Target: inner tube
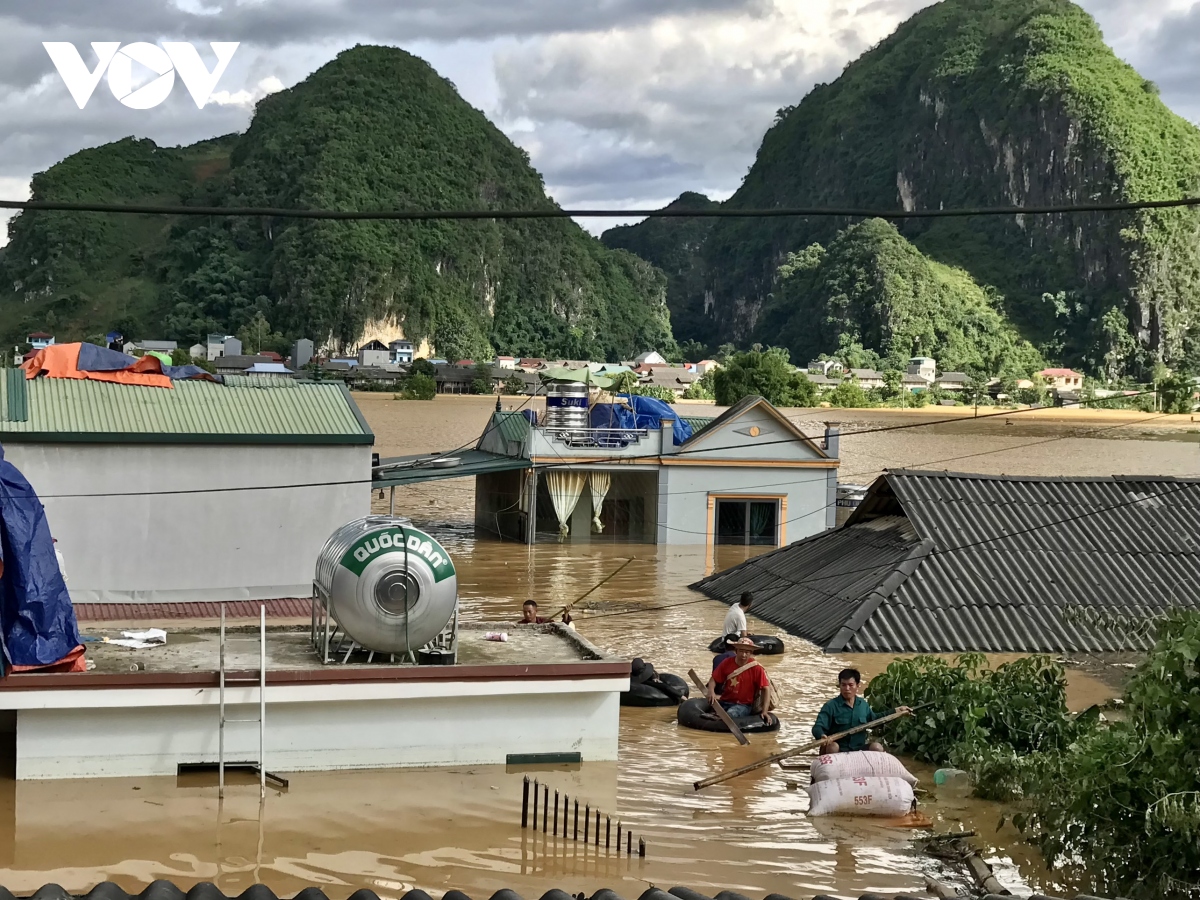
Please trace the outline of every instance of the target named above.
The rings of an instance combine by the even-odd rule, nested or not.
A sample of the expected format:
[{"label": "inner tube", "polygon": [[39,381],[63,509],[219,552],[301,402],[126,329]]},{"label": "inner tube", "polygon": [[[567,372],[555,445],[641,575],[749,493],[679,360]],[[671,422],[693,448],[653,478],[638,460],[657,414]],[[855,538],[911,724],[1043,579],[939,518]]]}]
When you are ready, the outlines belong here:
[{"label": "inner tube", "polygon": [[678,701],[673,695],[663,690],[656,684],[632,683],[629,691],[620,693],[619,701],[621,706],[640,707],[664,707],[677,705]]},{"label": "inner tube", "polygon": [[674,696],[677,702],[681,701],[688,698],[690,691],[689,685],[682,677],[669,673],[659,673],[657,687],[661,690]]},{"label": "inner tube", "polygon": [[[703,731],[730,733],[723,720],[715,717],[709,718],[704,715],[710,708],[706,698],[694,698],[684,701],[678,708],[677,721],[682,726]],[[777,731],[780,726],[779,718],[772,713],[770,723],[765,722],[759,714],[735,718],[734,721],[743,733],[760,733]]]},{"label": "inner tube", "polygon": [[[774,655],[783,653],[785,648],[782,640],[776,636],[750,635],[751,639],[758,645],[757,655]],[[725,652],[728,648],[725,643],[725,637],[723,636],[713,641],[708,648],[711,653],[717,654]]]}]

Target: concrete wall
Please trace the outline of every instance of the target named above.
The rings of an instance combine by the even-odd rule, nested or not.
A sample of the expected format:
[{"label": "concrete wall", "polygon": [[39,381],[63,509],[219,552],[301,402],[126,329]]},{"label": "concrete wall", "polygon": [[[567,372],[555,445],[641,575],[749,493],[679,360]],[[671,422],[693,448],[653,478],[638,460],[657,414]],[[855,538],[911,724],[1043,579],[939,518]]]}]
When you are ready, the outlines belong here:
[{"label": "concrete wall", "polygon": [[[620,691],[629,687],[627,677],[570,681],[401,683],[268,687],[264,763],[271,772],[365,768],[504,764],[507,754],[580,752],[584,761],[617,760]],[[218,690],[162,689],[23,692],[17,716],[17,780],[162,775],[174,776],[180,763],[216,763],[218,756]],[[258,761],[258,723],[239,723],[226,726],[226,761]],[[230,718],[255,718],[258,713],[256,688],[227,690]]]},{"label": "concrete wall", "polygon": [[124,602],[259,599],[310,596],[316,557],[329,535],[342,524],[368,514],[371,446],[323,446],[42,444],[12,442],[5,445],[6,457],[24,473],[43,500],[52,532],[63,555],[71,598],[76,602]]},{"label": "concrete wall", "polygon": [[664,466],[659,473],[659,543],[676,544],[711,544],[709,536],[712,525],[709,498],[725,495],[762,495],[767,498],[783,495],[787,500],[786,508],[781,517],[781,523],[785,523],[784,544],[824,531],[828,527],[833,509],[830,505],[830,469],[783,467],[720,467]]}]

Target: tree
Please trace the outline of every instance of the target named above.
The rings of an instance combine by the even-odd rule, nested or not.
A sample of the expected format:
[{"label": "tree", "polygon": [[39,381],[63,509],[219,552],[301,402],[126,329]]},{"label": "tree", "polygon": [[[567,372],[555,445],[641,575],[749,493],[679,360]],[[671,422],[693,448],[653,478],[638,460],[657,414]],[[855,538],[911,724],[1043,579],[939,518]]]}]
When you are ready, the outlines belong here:
[{"label": "tree", "polygon": [[192,364],[192,358],[190,353],[186,348],[178,347],[171,352],[172,365],[177,366],[184,366]]},{"label": "tree", "polygon": [[503,387],[503,393],[511,395],[520,395],[525,393],[526,387],[526,382],[514,374],[508,377],[504,382]]},{"label": "tree", "polygon": [[262,312],[258,310],[252,319],[238,331],[237,335],[243,346],[244,351],[252,356],[261,351],[272,335],[270,324]]},{"label": "tree", "polygon": [[760,395],[776,406],[811,406],[816,398],[816,386],[790,366],[787,350],[771,348],[764,351],[752,351],[733,355],[724,367],[715,371],[713,382],[715,399],[720,406],[731,406],[746,396]]},{"label": "tree", "polygon": [[1161,411],[1165,413],[1184,414],[1193,412],[1195,408],[1194,394],[1196,387],[1188,376],[1180,374],[1175,374],[1167,377],[1158,383],[1158,389],[1161,400]]},{"label": "tree", "polygon": [[612,385],[609,392],[613,394],[631,393],[638,386],[639,382],[638,376],[634,373],[630,371],[621,372],[614,376]]},{"label": "tree", "polygon": [[736,346],[732,343],[724,343],[718,347],[713,356],[714,360],[724,365],[738,352]]},{"label": "tree", "polygon": [[651,397],[672,405],[676,402],[676,396],[673,390],[662,386],[649,384],[647,385],[640,385],[634,388],[632,392],[635,395]]},{"label": "tree", "polygon": [[707,353],[707,347],[703,344],[694,340],[688,340],[679,345],[678,352],[679,358],[681,362],[697,362],[705,358]]},{"label": "tree", "polygon": [[683,399],[694,400],[710,400],[714,399],[713,388],[714,370],[709,370],[698,379],[688,386],[683,395]]},{"label": "tree", "polygon": [[826,395],[825,399],[835,407],[848,408],[863,408],[872,405],[866,393],[857,383],[848,380],[842,382]]},{"label": "tree", "polygon": [[436,366],[426,358],[420,358],[413,361],[409,368],[410,375],[423,375],[435,379],[437,372]]},{"label": "tree", "polygon": [[489,394],[494,393],[495,389],[494,381],[492,373],[492,363],[481,362],[474,365],[474,378],[471,385],[471,392],[475,394]]},{"label": "tree", "polygon": [[402,383],[401,392],[396,396],[400,399],[409,400],[433,400],[437,392],[436,382],[432,377],[422,374],[410,374]]}]

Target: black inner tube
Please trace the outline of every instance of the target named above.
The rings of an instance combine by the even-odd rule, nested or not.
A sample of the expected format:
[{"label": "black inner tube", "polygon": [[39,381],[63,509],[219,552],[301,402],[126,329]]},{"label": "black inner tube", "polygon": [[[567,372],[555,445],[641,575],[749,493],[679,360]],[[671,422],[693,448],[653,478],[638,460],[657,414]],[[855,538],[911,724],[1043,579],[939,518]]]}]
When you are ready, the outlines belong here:
[{"label": "black inner tube", "polygon": [[[706,716],[710,709],[706,698],[694,698],[682,702],[677,712],[677,721],[682,726],[704,731],[728,733],[728,729],[724,722],[715,716]],[[754,714],[747,716],[732,719],[744,733],[763,733],[778,730],[780,723],[778,717],[771,713],[769,723],[764,721],[760,715]]]}]

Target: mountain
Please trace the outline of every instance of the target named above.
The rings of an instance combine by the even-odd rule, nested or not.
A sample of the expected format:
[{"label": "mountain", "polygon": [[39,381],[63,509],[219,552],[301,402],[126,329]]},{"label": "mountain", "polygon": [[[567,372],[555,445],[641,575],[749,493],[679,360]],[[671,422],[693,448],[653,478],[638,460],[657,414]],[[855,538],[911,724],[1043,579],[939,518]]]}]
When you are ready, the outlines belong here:
[{"label": "mountain", "polygon": [[[705,337],[704,294],[705,279],[700,252],[716,219],[710,218],[651,218],[635,225],[619,226],[606,230],[600,238],[609,248],[626,250],[652,263],[667,275],[667,298],[678,298],[678,302],[671,311],[675,337],[680,343]],[[700,193],[686,192],[666,207],[667,210],[702,210],[719,208],[720,204]]]},{"label": "mountain", "polygon": [[899,233],[895,226],[877,218],[852,225],[838,234],[826,249],[817,243],[787,257],[773,296],[762,312],[758,330],[765,340],[790,348],[793,361],[802,364],[823,352],[858,345],[878,351],[883,367],[903,372],[913,353],[933,356],[945,371],[979,370],[1020,377],[1044,367],[1044,361],[1030,343],[1022,339],[994,306],[993,298],[965,272],[929,259]]},{"label": "mountain", "polygon": [[[1067,0],[945,0],[909,18],[897,31],[845,68],[835,82],[816,86],[796,107],[781,109],[741,187],[723,206],[734,209],[798,206],[847,206],[887,210],[1148,200],[1195,195],[1200,184],[1200,131],[1167,109],[1154,86],[1111,52],[1091,16]],[[904,220],[899,229],[923,254],[963,270],[995,292],[993,307],[1050,358],[1115,375],[1144,373],[1157,358],[1172,363],[1200,340],[1200,214],[1189,209],[1123,213]],[[788,253],[831,242],[850,219],[728,219],[716,221],[692,266],[704,273],[702,291],[672,281],[671,310],[704,310],[699,333],[710,344],[769,336],[760,323]]]},{"label": "mountain", "polygon": [[[389,222],[276,219],[126,218],[26,213],[14,219],[0,284],[0,320],[26,327],[56,328],[60,337],[82,337],[120,326],[126,334],[173,338],[189,344],[210,330],[235,331],[261,313],[271,324],[275,344],[304,335],[335,347],[352,346],[368,329],[390,324],[414,339],[431,338],[437,353],[453,358],[486,356],[493,348],[510,354],[618,360],[672,342],[662,273],[629,252],[609,250],[569,220]],[[132,139],[74,155],[34,178],[33,198],[185,202],[201,205],[329,208],[504,209],[555,208],[528,157],[425,62],[399,49],[361,46],[344,52],[299,85],[261,100],[247,133],[193,147],[170,150]]]}]

